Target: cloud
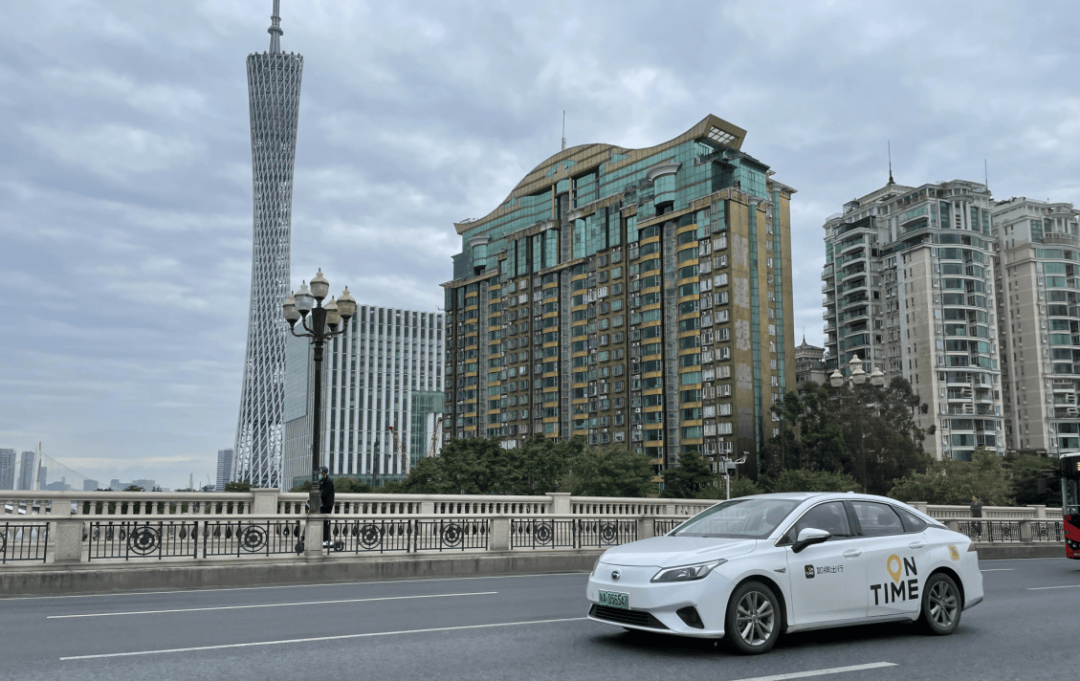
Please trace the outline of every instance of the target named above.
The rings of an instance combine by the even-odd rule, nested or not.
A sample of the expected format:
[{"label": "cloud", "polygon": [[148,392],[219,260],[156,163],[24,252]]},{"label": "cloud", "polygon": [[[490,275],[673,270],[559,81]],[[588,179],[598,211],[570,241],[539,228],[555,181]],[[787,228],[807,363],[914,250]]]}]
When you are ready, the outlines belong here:
[{"label": "cloud", "polygon": [[86,130],[64,130],[31,123],[22,128],[24,133],[62,162],[120,181],[133,179],[139,174],[156,172],[172,167],[176,162],[191,158],[199,149],[198,145],[186,139],[176,139],[147,130],[121,125],[105,125]]}]

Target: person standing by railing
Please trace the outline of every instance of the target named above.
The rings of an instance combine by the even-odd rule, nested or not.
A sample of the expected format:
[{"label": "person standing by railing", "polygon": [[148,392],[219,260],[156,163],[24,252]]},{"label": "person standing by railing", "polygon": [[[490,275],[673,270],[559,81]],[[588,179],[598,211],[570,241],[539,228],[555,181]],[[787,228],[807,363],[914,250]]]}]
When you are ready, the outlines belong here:
[{"label": "person standing by railing", "polygon": [[[977,496],[973,495],[972,497],[972,501],[969,507],[972,519],[982,518],[982,512],[983,504]],[[980,539],[981,541],[981,535],[982,525],[981,521],[976,520],[972,520],[973,538]]]},{"label": "person standing by railing", "polygon": [[[329,476],[328,468],[324,466],[319,467],[320,477],[319,485],[320,495],[320,505],[319,512],[323,514],[328,514],[333,512],[335,500],[335,489],[333,481]],[[330,535],[331,531],[331,524],[329,519],[325,519],[323,525],[323,547],[329,547],[334,546]]]}]

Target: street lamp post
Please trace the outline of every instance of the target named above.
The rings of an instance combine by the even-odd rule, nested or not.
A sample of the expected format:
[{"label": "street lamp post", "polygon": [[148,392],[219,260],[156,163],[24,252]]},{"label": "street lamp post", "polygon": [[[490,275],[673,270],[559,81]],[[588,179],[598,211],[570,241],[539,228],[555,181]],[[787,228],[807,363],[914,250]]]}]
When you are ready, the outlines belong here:
[{"label": "street lamp post", "polygon": [[[321,504],[319,487],[319,466],[322,383],[322,363],[325,343],[331,338],[345,333],[349,321],[355,313],[356,303],[346,287],[338,300],[332,298],[325,306],[321,305],[329,290],[329,284],[320,269],[311,281],[310,288],[303,282],[299,291],[289,296],[283,304],[284,319],[288,322],[292,336],[309,338],[314,348],[314,360],[315,366],[312,435],[312,486],[308,503],[308,513],[317,513]],[[295,326],[299,320],[306,333],[296,333]]]},{"label": "street lamp post", "polygon": [[[861,386],[865,384],[868,378],[862,367],[862,361],[856,353],[849,362],[849,375],[847,383],[856,399],[860,399]],[[866,470],[866,456],[863,441],[863,415],[860,407],[855,408],[855,418],[858,429],[858,439],[859,461],[861,473],[863,492],[867,493]],[[884,383],[884,375],[879,368],[875,368],[869,377],[870,383],[876,387],[882,387]],[[830,384],[835,388],[839,388],[845,385],[845,378],[837,368],[830,377]]]}]

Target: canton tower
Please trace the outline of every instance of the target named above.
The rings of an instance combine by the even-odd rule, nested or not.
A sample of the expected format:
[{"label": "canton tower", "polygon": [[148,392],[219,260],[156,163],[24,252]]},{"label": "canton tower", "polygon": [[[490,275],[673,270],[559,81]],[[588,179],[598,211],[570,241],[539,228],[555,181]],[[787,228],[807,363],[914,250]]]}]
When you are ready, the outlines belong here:
[{"label": "canton tower", "polygon": [[286,324],[283,318],[281,305],[289,294],[292,192],[303,56],[280,50],[279,0],[274,0],[269,52],[247,56],[253,179],[253,256],[248,330],[240,409],[236,434],[234,480],[249,480],[253,487],[279,487],[282,461]]}]

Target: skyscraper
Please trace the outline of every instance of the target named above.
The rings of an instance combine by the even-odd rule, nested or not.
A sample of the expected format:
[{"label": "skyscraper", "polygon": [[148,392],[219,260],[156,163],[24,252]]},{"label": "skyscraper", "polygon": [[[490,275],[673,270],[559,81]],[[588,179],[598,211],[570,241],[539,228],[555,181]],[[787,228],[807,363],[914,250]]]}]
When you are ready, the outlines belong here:
[{"label": "skyscraper", "polygon": [[14,449],[2,448],[0,451],[0,490],[11,490],[15,489],[15,479],[16,453]]},{"label": "skyscraper", "polygon": [[936,427],[923,446],[936,457],[969,460],[977,447],[1004,452],[1004,438],[994,279],[995,244],[991,229],[992,198],[985,184],[958,180],[916,187],[897,185],[891,178],[886,186],[844,205],[843,212],[827,219],[825,226],[826,263],[822,272],[826,344],[830,363],[826,370],[844,369],[857,354],[867,375],[878,368],[889,378],[903,376],[930,410],[919,418],[922,428]]},{"label": "skyscraper", "polygon": [[1005,445],[1011,450],[1042,450],[1054,455],[1080,449],[1080,298],[1080,213],[1070,203],[1053,203],[1019,197],[998,202],[993,209],[992,225],[999,244],[995,268],[1005,416]]},{"label": "skyscraper", "polygon": [[225,449],[217,451],[217,462],[216,491],[221,492],[225,491],[226,484],[231,481],[234,458],[234,450],[230,449]]},{"label": "skyscraper", "polygon": [[532,436],[566,439],[580,434],[592,445],[622,444],[648,456],[657,471],[678,464],[680,454],[695,451],[705,455],[749,455],[749,470],[754,470],[756,452],[773,433],[769,407],[795,385],[789,203],[793,189],[773,180],[770,168],[741,150],[746,131],[710,115],[682,135],[654,147],[633,149],[593,143],[566,149],[537,165],[488,216],[455,224],[464,251],[454,257],[454,279],[445,283],[447,376],[445,438],[500,437],[511,447]]},{"label": "skyscraper", "polygon": [[248,331],[241,400],[235,445],[237,479],[249,480],[256,487],[278,487],[282,461],[286,324],[282,316],[281,304],[289,293],[292,192],[303,56],[280,50],[279,0],[274,0],[269,52],[249,55],[247,59],[253,174],[253,257]]},{"label": "skyscraper", "polygon": [[[344,336],[335,337],[328,345],[324,362],[320,462],[328,467],[332,476],[353,477],[370,483],[376,475],[378,481],[401,480],[428,450],[442,406],[444,346],[444,322],[442,314],[360,305]],[[311,479],[311,415],[313,391],[311,345],[306,338],[288,338],[285,462],[283,488]],[[394,441],[390,427],[399,435],[406,455],[404,459],[394,456]]]},{"label": "skyscraper", "polygon": [[31,451],[25,451],[21,453],[18,489],[23,490],[31,490],[33,487],[35,454]]}]

